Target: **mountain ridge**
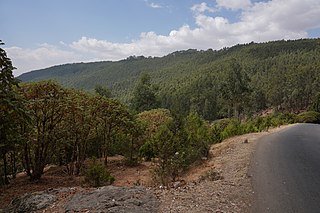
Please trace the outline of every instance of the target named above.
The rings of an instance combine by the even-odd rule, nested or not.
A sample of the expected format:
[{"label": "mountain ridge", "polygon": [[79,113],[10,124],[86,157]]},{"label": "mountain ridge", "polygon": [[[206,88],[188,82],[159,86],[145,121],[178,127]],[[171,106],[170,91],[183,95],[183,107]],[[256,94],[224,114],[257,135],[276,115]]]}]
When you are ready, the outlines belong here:
[{"label": "mountain ridge", "polygon": [[[158,88],[157,92],[163,107],[171,109],[176,107],[178,111],[187,112],[193,107],[203,115],[205,110],[205,105],[212,106],[216,104],[221,112],[227,100],[220,101],[222,89],[226,80],[228,72],[231,68],[230,63],[238,63],[242,73],[249,78],[248,84],[251,90],[250,96],[256,95],[249,104],[254,105],[259,102],[254,98],[266,99],[265,103],[260,105],[276,108],[282,108],[289,107],[294,110],[309,106],[313,97],[320,91],[318,87],[320,80],[320,38],[312,39],[287,40],[241,44],[219,50],[199,50],[191,49],[174,52],[162,57],[131,56],[126,59],[118,61],[79,63],[60,65],[23,74],[17,78],[25,82],[53,79],[65,86],[83,90],[92,91],[97,84],[110,88],[114,97],[125,103],[130,104],[133,89],[141,74],[146,73],[150,75],[152,82]],[[298,96],[304,104],[295,103]],[[305,96],[306,100],[300,96]],[[298,105],[293,107],[290,105]]]}]

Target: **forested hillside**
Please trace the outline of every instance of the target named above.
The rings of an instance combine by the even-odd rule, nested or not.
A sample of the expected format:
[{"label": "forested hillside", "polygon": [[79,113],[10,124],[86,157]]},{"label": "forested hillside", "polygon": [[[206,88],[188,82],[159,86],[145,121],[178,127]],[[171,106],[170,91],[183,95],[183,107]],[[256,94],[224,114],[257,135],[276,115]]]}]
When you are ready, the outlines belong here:
[{"label": "forested hillside", "polygon": [[[25,80],[27,76],[39,74],[37,80],[41,80],[40,76],[50,78],[50,72],[70,87],[80,79],[92,93],[64,87],[53,81],[21,83],[15,79],[12,72],[14,68],[5,51],[0,48],[0,109],[0,186],[10,184],[10,177],[14,178],[18,172],[25,171],[32,181],[40,181],[47,164],[60,165],[69,176],[83,175],[87,184],[97,186],[104,184],[112,184],[114,178],[108,171],[108,157],[115,155],[123,155],[126,165],[135,167],[139,162],[153,160],[154,165],[152,169],[154,182],[167,186],[187,171],[191,166],[209,157],[210,146],[232,136],[254,132],[260,132],[272,127],[297,122],[307,122],[320,123],[319,50],[319,40],[315,40],[282,41],[259,44],[240,45],[218,51],[200,51],[192,50],[176,52],[162,58],[132,57],[123,61],[68,65],[63,65],[45,70],[32,72],[20,77]],[[262,116],[255,116],[263,110],[273,108],[275,113]],[[101,80],[109,76],[110,86]],[[297,114],[291,112],[301,111],[307,109],[313,110]],[[91,85],[85,80],[84,75],[93,81]],[[104,159],[104,165],[95,159]],[[115,98],[111,97],[108,85]],[[116,98],[126,102],[129,106],[122,103]]]},{"label": "forested hillside", "polygon": [[64,86],[93,91],[97,84],[110,88],[113,95],[125,103],[130,104],[133,95],[134,87],[142,73],[148,74],[155,89],[158,100],[160,106],[187,115],[191,109],[197,112],[208,120],[214,120],[219,118],[244,115],[249,115],[267,108],[273,108],[278,110],[297,111],[308,108],[317,94],[320,90],[320,39],[303,39],[292,41],[277,41],[258,44],[254,43],[238,45],[217,51],[210,49],[206,51],[188,50],[175,52],[160,58],[130,57],[125,60],[114,62],[106,62],[84,63],[61,65],[41,70],[34,71],[24,74],[19,77],[22,81],[36,81],[48,79],[55,79]]}]

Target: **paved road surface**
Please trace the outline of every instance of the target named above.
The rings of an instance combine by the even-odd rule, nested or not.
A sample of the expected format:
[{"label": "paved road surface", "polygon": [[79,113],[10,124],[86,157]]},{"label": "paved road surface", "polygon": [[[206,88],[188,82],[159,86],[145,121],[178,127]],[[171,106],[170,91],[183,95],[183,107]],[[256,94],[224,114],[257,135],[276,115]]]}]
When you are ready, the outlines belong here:
[{"label": "paved road surface", "polygon": [[312,124],[296,124],[271,135],[263,137],[259,142],[252,162],[251,172],[253,179],[254,195],[253,212],[258,213],[268,212],[277,213],[320,213],[320,125]]}]

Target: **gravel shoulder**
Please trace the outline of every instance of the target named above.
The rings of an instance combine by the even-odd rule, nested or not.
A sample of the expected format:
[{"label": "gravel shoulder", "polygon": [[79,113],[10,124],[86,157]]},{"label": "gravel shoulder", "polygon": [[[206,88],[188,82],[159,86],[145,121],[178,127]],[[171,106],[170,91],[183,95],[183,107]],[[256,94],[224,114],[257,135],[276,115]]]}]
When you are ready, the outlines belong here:
[{"label": "gravel shoulder", "polygon": [[218,213],[227,212],[250,212],[252,207],[252,200],[254,194],[251,181],[251,177],[249,173],[251,159],[257,143],[261,137],[279,131],[287,126],[271,129],[267,132],[246,134],[247,135],[238,136],[228,139],[219,144],[213,145],[210,150],[211,159],[207,160],[201,165],[192,169],[183,177],[181,182],[186,184],[179,187],[167,190],[157,189],[155,192],[161,202],[159,210],[159,213],[177,212],[186,213],[214,212]]}]

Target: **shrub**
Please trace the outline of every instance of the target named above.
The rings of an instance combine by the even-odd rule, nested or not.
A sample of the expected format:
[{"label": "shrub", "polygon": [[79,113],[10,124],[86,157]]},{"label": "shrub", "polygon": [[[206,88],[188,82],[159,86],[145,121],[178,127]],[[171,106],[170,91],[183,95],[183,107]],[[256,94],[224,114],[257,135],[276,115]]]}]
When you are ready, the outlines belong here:
[{"label": "shrub", "polygon": [[84,173],[85,177],[85,183],[91,185],[89,186],[97,187],[105,185],[109,185],[113,183],[115,180],[115,179],[107,170],[104,165],[100,162],[99,162],[94,158],[89,164],[87,168]]},{"label": "shrub", "polygon": [[288,124],[294,123],[296,119],[294,114],[288,113],[276,113],[278,114],[273,114],[271,117],[271,125],[274,127],[283,125]]},{"label": "shrub", "polygon": [[139,152],[139,156],[143,158],[144,158],[145,161],[151,161],[151,159],[155,157],[155,155],[153,145],[151,141],[147,141],[140,147]]},{"label": "shrub", "polygon": [[302,123],[315,123],[319,124],[320,122],[320,114],[319,112],[311,111],[306,111],[308,112],[303,112],[299,114],[298,114],[297,118],[297,122]]},{"label": "shrub", "polygon": [[[156,166],[154,170],[154,180],[162,184],[167,185],[171,181],[173,181],[189,168],[191,164],[198,162],[204,157],[208,157],[209,149],[209,145],[211,142],[209,125],[201,118],[197,114],[192,112],[187,117],[179,126],[177,121],[169,123],[160,127],[159,130],[152,139],[151,145],[153,146],[152,150],[156,158]],[[149,147],[144,147],[144,153],[148,153]]]},{"label": "shrub", "polygon": [[222,119],[214,121],[211,125],[211,136],[213,143],[219,143],[224,139],[221,137],[221,133],[225,128],[228,124],[229,123],[229,119]]},{"label": "shrub", "polygon": [[221,133],[221,138],[224,139],[237,135],[241,134],[242,133],[241,130],[241,122],[239,120],[235,119],[230,119],[229,123],[228,124],[223,130]]}]

